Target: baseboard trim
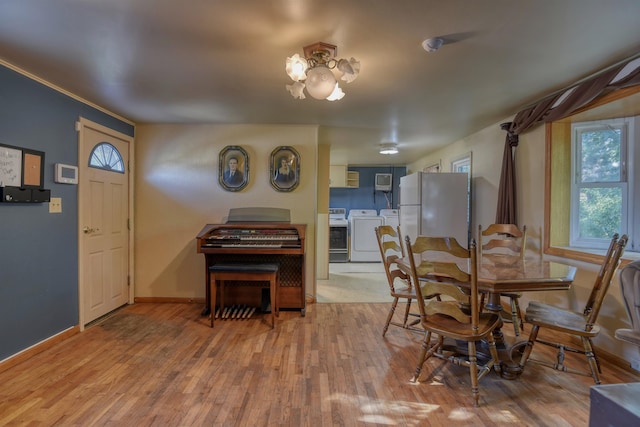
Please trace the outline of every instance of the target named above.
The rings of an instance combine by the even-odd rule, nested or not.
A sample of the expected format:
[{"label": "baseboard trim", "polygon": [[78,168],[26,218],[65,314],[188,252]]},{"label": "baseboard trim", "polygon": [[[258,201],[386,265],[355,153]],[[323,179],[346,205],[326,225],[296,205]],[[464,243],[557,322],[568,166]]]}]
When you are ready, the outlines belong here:
[{"label": "baseboard trim", "polygon": [[135,303],[190,303],[205,304],[205,298],[188,298],[166,297],[135,297],[134,300]]},{"label": "baseboard trim", "polygon": [[0,362],[0,373],[19,364],[24,361],[40,353],[49,349],[59,343],[81,332],[79,326],[74,326],[41,342],[34,345]]},{"label": "baseboard trim", "polygon": [[636,374],[639,372],[632,368],[631,362],[621,357],[595,347],[594,349],[598,357],[600,357],[613,365],[618,367],[628,372]]}]

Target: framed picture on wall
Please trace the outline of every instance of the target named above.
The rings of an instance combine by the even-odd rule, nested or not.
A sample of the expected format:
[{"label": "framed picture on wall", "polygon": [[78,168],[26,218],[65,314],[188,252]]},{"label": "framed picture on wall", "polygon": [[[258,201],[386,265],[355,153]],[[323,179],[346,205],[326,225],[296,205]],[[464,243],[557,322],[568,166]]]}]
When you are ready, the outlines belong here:
[{"label": "framed picture on wall", "polygon": [[249,158],[245,150],[238,146],[227,146],[219,153],[219,183],[226,191],[239,191],[247,186],[249,178]]},{"label": "framed picture on wall", "polygon": [[44,160],[45,152],[27,149],[22,149],[23,153],[23,160],[22,187],[29,188],[44,188]]},{"label": "framed picture on wall", "polygon": [[270,179],[271,185],[275,190],[283,192],[289,192],[294,190],[299,184],[300,170],[300,157],[298,153],[293,147],[285,146],[280,146],[272,151],[270,158]]},{"label": "framed picture on wall", "polygon": [[0,144],[0,186],[40,189],[44,187],[44,162],[45,152],[7,145]]}]

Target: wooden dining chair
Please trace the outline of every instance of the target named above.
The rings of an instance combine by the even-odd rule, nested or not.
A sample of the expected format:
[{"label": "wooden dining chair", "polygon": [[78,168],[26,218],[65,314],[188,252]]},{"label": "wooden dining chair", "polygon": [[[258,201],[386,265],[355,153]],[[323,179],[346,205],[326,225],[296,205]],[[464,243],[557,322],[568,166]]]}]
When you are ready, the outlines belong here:
[{"label": "wooden dining chair", "polygon": [[[523,260],[525,254],[527,231],[526,225],[521,230],[514,224],[491,224],[484,231],[481,224],[478,227],[478,232],[477,241],[480,259],[485,256],[489,257],[493,256],[510,257],[519,260]],[[509,310],[510,316],[513,326],[515,335],[519,337],[521,329],[524,332],[523,318],[519,303],[519,298],[523,295],[518,292],[505,292],[500,295],[509,299]],[[484,306],[484,293],[481,300],[481,306]]]},{"label": "wooden dining chair", "polygon": [[[433,356],[469,368],[474,407],[479,405],[479,380],[490,371],[494,365],[499,366],[497,349],[492,331],[502,323],[497,313],[481,313],[479,307],[479,296],[477,276],[476,244],[474,238],[466,250],[454,238],[418,236],[413,244],[406,236],[406,246],[411,267],[411,278],[414,283],[421,283],[416,288],[416,298],[420,313],[421,325],[426,331],[421,347],[415,372],[411,382],[418,382],[423,364]],[[467,355],[461,355],[445,346],[445,338],[467,343]],[[483,340],[487,342],[490,355],[479,361],[476,346]],[[423,299],[424,294],[437,294],[443,297],[439,299]],[[438,337],[432,342],[433,335]]]},{"label": "wooden dining chair", "polygon": [[[410,314],[412,300],[416,299],[416,295],[409,276],[400,270],[397,265],[396,261],[405,256],[405,250],[402,242],[399,225],[396,229],[389,225],[375,227],[376,236],[392,300],[388,315],[382,333],[384,337],[390,325],[396,326],[420,332],[425,332],[420,328],[414,326],[420,322],[418,313]],[[406,303],[403,318],[401,323],[392,320],[398,303],[401,299]],[[414,322],[409,322],[409,317],[415,317]]]},{"label": "wooden dining chair", "polygon": [[[599,361],[593,348],[592,339],[600,333],[600,326],[596,323],[604,299],[614,276],[627,243],[628,238],[625,234],[620,239],[616,233],[612,239],[583,311],[576,312],[556,307],[552,305],[534,301],[530,302],[525,312],[525,320],[533,326],[526,346],[524,350],[519,365],[522,370],[529,361],[561,371],[588,376],[594,379],[595,384],[600,384],[599,374],[601,370]],[[543,344],[557,349],[556,362],[529,358],[535,343]],[[589,366],[589,371],[570,368],[565,365],[565,357],[566,351],[585,355]],[[558,335],[577,339],[582,343],[582,348],[575,348],[557,339]],[[554,341],[539,339],[538,335],[541,328],[554,332]]]}]

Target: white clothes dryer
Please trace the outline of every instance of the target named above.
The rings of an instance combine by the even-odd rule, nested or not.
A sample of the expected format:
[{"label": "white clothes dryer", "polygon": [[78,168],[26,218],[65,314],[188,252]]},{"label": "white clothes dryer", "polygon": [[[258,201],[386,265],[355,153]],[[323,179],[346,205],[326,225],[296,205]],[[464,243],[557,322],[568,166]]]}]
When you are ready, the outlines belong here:
[{"label": "white clothes dryer", "polygon": [[368,209],[351,209],[348,215],[350,236],[350,262],[381,262],[381,258],[375,233],[375,228],[383,224],[383,218],[378,215],[376,210]]}]

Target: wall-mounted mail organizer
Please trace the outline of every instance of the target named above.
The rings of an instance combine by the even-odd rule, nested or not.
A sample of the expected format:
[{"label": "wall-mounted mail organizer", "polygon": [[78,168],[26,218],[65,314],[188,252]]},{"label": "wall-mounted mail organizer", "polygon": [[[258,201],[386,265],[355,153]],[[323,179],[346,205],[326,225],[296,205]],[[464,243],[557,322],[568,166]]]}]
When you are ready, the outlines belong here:
[{"label": "wall-mounted mail organizer", "polygon": [[1,198],[0,202],[11,203],[39,203],[50,202],[50,190],[46,189],[34,189],[15,187],[0,187],[0,196]]},{"label": "wall-mounted mail organizer", "polygon": [[44,189],[44,152],[17,147],[8,145],[0,144],[0,202],[19,203],[41,203],[50,201],[50,190]]}]

